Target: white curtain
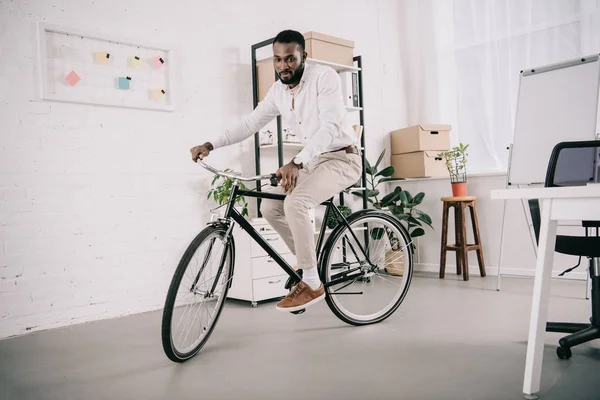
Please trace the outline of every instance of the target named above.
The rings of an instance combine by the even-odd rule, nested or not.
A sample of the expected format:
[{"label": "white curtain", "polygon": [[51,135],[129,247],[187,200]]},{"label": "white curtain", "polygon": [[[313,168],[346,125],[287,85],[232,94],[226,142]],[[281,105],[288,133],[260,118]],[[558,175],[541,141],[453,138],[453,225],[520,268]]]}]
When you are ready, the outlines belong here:
[{"label": "white curtain", "polygon": [[527,68],[541,66],[600,52],[600,0],[404,0],[402,17],[405,51],[401,65],[406,91],[408,124],[429,123],[451,123],[453,127],[453,144],[461,142],[470,144],[468,172],[472,174],[506,170],[508,166],[508,147],[512,140],[520,71]]}]

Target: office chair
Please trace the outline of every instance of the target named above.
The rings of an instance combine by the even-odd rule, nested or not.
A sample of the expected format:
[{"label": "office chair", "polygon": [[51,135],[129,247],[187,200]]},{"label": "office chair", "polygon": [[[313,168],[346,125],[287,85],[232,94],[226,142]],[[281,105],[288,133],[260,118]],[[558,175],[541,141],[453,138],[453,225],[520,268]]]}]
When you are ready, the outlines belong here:
[{"label": "office chair", "polygon": [[[598,233],[600,221],[582,221],[582,225],[585,229],[585,236],[572,236],[556,235],[555,252],[582,257],[587,257],[589,261],[589,272],[592,283],[592,316],[589,324],[576,323],[548,322],[546,328],[546,332],[561,332],[570,334],[560,339],[557,354],[560,359],[568,359],[572,357],[571,347],[596,339],[600,338],[600,237]],[[598,160],[600,156],[600,140],[586,141],[562,142],[554,146],[548,166],[544,187],[571,186],[580,186],[599,181],[600,167]],[[535,232],[536,242],[539,242],[540,220],[540,208],[538,199],[531,199],[529,203],[533,227]],[[589,235],[595,227],[595,236]],[[572,268],[564,272],[569,272]]]}]

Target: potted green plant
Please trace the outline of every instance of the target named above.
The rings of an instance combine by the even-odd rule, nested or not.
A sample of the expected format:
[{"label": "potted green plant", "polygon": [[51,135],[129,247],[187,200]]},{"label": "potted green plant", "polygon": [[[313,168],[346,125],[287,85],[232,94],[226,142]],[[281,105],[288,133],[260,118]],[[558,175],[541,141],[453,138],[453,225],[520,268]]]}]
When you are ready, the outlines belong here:
[{"label": "potted green plant", "polygon": [[460,144],[445,152],[438,154],[438,157],[444,158],[446,166],[449,171],[453,195],[455,197],[467,196],[466,187],[467,180],[466,169],[466,165],[468,153],[466,151],[469,145]]},{"label": "potted green plant", "polygon": [[[220,206],[228,202],[231,192],[233,181],[229,178],[215,175],[211,183],[211,188],[207,195],[207,199],[212,198]],[[236,204],[242,207],[241,214],[243,216],[248,216],[248,204],[246,200],[243,196],[238,196],[236,200]],[[243,182],[239,182],[239,188],[242,190],[248,190],[248,189]],[[231,169],[226,169],[225,172],[235,173]]]}]

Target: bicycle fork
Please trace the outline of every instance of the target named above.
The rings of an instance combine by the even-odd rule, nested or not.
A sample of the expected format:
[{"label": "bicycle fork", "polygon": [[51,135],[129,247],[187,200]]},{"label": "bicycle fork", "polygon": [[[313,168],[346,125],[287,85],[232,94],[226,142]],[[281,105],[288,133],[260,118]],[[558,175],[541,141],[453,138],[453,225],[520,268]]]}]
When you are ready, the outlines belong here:
[{"label": "bicycle fork", "polygon": [[[233,228],[233,224],[231,221],[222,241],[224,244],[224,249],[223,253],[220,258],[219,263],[219,267],[216,274],[214,281],[211,288],[204,295],[205,298],[209,298],[212,297],[219,281],[220,276],[223,270],[227,255],[230,250],[229,238],[231,234]],[[201,275],[204,271],[212,254],[213,247],[217,238],[213,237],[210,241],[210,246],[204,257],[203,261],[190,289],[191,292],[195,292],[197,284]],[[227,284],[228,282],[224,283]]]}]

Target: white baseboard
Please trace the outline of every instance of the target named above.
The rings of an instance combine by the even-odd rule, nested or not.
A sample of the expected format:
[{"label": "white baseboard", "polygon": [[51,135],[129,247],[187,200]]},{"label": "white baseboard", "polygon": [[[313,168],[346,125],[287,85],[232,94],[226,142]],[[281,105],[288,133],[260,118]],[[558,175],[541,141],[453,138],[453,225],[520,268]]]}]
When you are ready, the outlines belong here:
[{"label": "white baseboard", "polygon": [[[505,268],[507,267],[501,269],[501,276],[530,277],[535,277],[535,270],[527,268]],[[573,271],[561,277],[557,276],[563,271],[553,271],[552,276],[555,278],[573,280],[580,280],[584,281],[588,279],[587,269],[582,266],[579,271]],[[432,264],[414,263],[414,271],[425,272],[432,272],[439,273],[439,264]],[[480,276],[479,267],[476,265],[469,265],[469,276]],[[485,270],[487,275],[494,276],[498,276],[498,267],[487,267],[487,265]],[[446,264],[446,274],[456,274],[456,265]]]}]

